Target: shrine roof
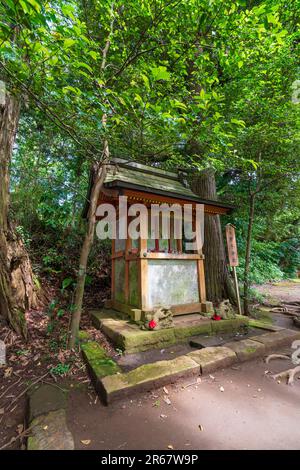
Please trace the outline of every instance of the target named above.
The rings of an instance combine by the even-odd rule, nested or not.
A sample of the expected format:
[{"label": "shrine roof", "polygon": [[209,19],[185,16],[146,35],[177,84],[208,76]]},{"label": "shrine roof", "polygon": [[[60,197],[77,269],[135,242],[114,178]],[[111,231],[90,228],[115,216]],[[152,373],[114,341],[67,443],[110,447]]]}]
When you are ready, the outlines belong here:
[{"label": "shrine roof", "polygon": [[[149,166],[132,161],[116,158],[112,158],[106,168],[106,177],[104,183],[104,188],[118,189],[122,191],[124,189],[140,192],[150,193],[174,199],[184,200],[221,208],[226,209],[226,212],[230,212],[235,208],[231,205],[217,200],[209,200],[200,197],[192,191],[188,183],[188,174],[182,170],[174,172],[164,170],[154,166]],[[83,212],[83,217],[86,217],[88,209],[88,203],[93,177],[91,174],[87,200]]]},{"label": "shrine roof", "polygon": [[201,198],[192,191],[188,183],[187,175],[184,171],[170,172],[156,167],[143,165],[139,163],[118,159],[113,159],[107,169],[107,173],[104,186],[108,188],[120,188],[136,190],[174,198],[227,208],[230,212],[234,206],[218,201],[213,201]]}]

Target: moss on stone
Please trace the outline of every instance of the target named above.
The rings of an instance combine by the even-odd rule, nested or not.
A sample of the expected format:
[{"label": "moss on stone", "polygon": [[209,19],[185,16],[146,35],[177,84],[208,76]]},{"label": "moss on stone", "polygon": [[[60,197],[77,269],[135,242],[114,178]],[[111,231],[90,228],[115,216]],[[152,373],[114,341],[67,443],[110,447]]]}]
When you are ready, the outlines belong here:
[{"label": "moss on stone", "polygon": [[194,336],[201,335],[211,335],[212,331],[211,323],[210,321],[206,321],[200,320],[199,324],[187,326],[183,326],[179,328],[175,328],[174,331],[176,340],[177,339],[183,339]]},{"label": "moss on stone", "polygon": [[244,328],[247,328],[249,324],[249,320],[248,318],[244,316],[236,315],[237,316],[233,319],[223,320],[217,321],[213,321],[211,322],[212,332],[213,334],[223,332],[228,332],[237,331]]},{"label": "moss on stone", "polygon": [[216,347],[209,347],[194,351],[186,355],[191,358],[200,365],[202,373],[207,373],[212,372],[221,367],[226,367],[232,364],[237,360],[235,352],[228,348],[223,346]]},{"label": "moss on stone", "polygon": [[262,329],[269,331],[275,331],[280,330],[280,327],[273,326],[272,324],[263,321],[252,319],[250,319],[249,322],[249,326],[253,328],[257,328]]},{"label": "moss on stone", "polygon": [[144,389],[148,387],[152,388],[153,384],[160,385],[173,378],[188,375],[200,374],[200,367],[192,358],[185,356],[180,356],[171,360],[161,361],[149,364],[145,364],[137,368],[126,373],[118,374],[103,378],[101,381],[102,387],[105,392],[106,397],[106,401],[110,401],[110,395],[123,390],[131,391],[140,387]]},{"label": "moss on stone", "polygon": [[88,342],[82,345],[82,351],[84,358],[93,374],[97,378],[101,378],[106,376],[115,374],[120,371],[120,369],[117,363],[107,355],[106,351],[96,342]]},{"label": "moss on stone", "polygon": [[79,342],[86,342],[90,340],[91,338],[90,339],[90,334],[87,332],[82,330],[81,329],[78,333],[77,339],[78,337]]},{"label": "moss on stone", "polygon": [[237,315],[235,319],[230,320],[212,321],[200,319],[198,323],[180,325],[176,324],[172,327],[164,329],[151,331],[143,331],[136,324],[123,320],[114,318],[108,319],[104,319],[101,323],[101,330],[111,339],[115,346],[129,353],[133,353],[143,351],[154,348],[163,348],[177,343],[186,341],[190,337],[201,335],[209,335],[221,332],[226,332],[237,331],[248,326],[249,318]]},{"label": "moss on stone", "polygon": [[150,347],[157,348],[168,346],[176,343],[176,340],[173,328],[164,329],[151,331],[143,331],[139,329],[134,329],[127,331],[123,332],[124,348],[127,351],[143,351],[149,349]]},{"label": "moss on stone", "polygon": [[227,343],[224,346],[234,351],[240,361],[245,361],[255,357],[258,357],[264,354],[265,350],[264,346],[260,343],[251,339],[246,339],[244,340]]}]

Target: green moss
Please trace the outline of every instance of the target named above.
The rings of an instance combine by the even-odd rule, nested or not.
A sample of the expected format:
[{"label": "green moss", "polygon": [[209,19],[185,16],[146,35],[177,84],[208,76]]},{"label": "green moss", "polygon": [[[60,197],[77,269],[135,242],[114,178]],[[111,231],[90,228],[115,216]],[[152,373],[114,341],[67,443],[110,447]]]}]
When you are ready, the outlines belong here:
[{"label": "green moss", "polygon": [[228,332],[237,331],[246,327],[248,327],[249,323],[249,319],[246,317],[237,315],[234,319],[216,321],[212,321],[211,323],[212,327],[212,332],[213,334],[221,332]]},{"label": "green moss", "polygon": [[198,323],[200,324],[177,328],[174,331],[176,339],[183,339],[194,336],[199,335],[211,335],[212,331],[211,322],[202,321]]},{"label": "green moss", "polygon": [[249,326],[252,327],[262,329],[269,331],[272,331],[272,324],[269,322],[262,321],[258,320],[250,319],[249,322]]},{"label": "green moss", "polygon": [[159,361],[152,363],[143,365],[126,373],[115,375],[104,379],[103,382],[107,391],[110,392],[121,389],[130,387],[152,381],[162,378],[179,374],[187,373],[194,370],[200,372],[198,365],[192,358],[185,356],[180,356],[174,359],[163,361]]},{"label": "green moss", "polygon": [[272,324],[274,320],[273,319],[272,314],[269,310],[260,308],[253,311],[251,315],[257,320],[260,320],[267,323]]},{"label": "green moss", "polygon": [[[143,331],[139,329],[135,330],[129,331],[124,332],[124,345],[126,350],[130,349],[133,350],[135,349],[141,351],[147,349],[151,346],[157,348],[163,346],[175,344],[176,340],[174,333],[174,331],[171,327],[170,329],[165,329],[150,331]],[[146,349],[140,349],[144,347]]]},{"label": "green moss", "polygon": [[83,356],[88,365],[91,371],[96,378],[101,378],[106,376],[115,374],[120,371],[120,369],[117,363],[107,355],[106,351],[96,342],[89,342],[82,344],[82,350]]},{"label": "green moss", "polygon": [[161,377],[172,375],[186,371],[192,369],[197,369],[197,364],[190,358],[186,356],[180,356],[174,359],[163,361],[159,361],[149,364],[145,364],[123,375],[127,383],[131,385],[144,382],[151,380],[155,380]]},{"label": "green moss", "polygon": [[41,285],[39,280],[37,276],[33,273],[33,280],[35,287],[39,290],[41,290]]},{"label": "green moss", "polygon": [[39,443],[35,436],[29,436],[27,442],[27,450],[40,450],[39,447]]},{"label": "green moss", "polygon": [[81,330],[78,333],[78,338],[79,342],[86,342],[90,340],[90,336],[88,332]]}]

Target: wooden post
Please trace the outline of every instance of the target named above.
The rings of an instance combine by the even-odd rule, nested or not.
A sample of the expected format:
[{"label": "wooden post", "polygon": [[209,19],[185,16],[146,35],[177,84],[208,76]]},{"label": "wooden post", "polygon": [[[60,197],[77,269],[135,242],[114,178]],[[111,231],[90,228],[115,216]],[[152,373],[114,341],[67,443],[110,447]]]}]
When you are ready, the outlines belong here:
[{"label": "wooden post", "polygon": [[112,246],[111,269],[111,299],[114,300],[115,298],[115,260],[114,256],[115,252],[115,241],[113,238],[112,242]]},{"label": "wooden post", "polygon": [[204,262],[204,258],[197,260],[198,283],[199,291],[199,299],[201,303],[207,302],[206,301],[206,288],[205,281]]},{"label": "wooden post", "polygon": [[235,226],[231,224],[226,224],[226,238],[227,242],[228,254],[229,263],[233,270],[235,288],[238,306],[238,311],[241,316],[242,312],[241,306],[239,290],[238,281],[236,270],[236,268],[239,264],[237,247],[235,231]]},{"label": "wooden post", "polygon": [[140,301],[141,309],[147,309],[148,303],[148,261],[146,257],[144,257],[144,253],[147,254],[147,240],[141,238],[140,241],[140,254],[141,256],[139,260],[139,277],[140,297]]},{"label": "wooden post", "polygon": [[130,261],[127,258],[129,251],[131,247],[131,240],[128,233],[127,232],[127,237],[126,241],[124,257],[125,259],[125,303],[128,304],[129,302],[129,281],[130,283],[129,276],[129,265]]}]

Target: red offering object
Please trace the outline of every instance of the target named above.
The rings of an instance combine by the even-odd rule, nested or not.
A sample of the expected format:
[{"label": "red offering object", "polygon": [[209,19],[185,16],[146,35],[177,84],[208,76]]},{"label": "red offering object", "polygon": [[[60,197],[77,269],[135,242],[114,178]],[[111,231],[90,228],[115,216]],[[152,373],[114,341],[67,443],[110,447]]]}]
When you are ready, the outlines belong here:
[{"label": "red offering object", "polygon": [[157,325],[157,323],[153,320],[150,321],[148,327],[149,325],[149,329],[154,329]]},{"label": "red offering object", "polygon": [[215,314],[212,318],[213,320],[217,321],[221,320],[221,317],[219,315]]}]

